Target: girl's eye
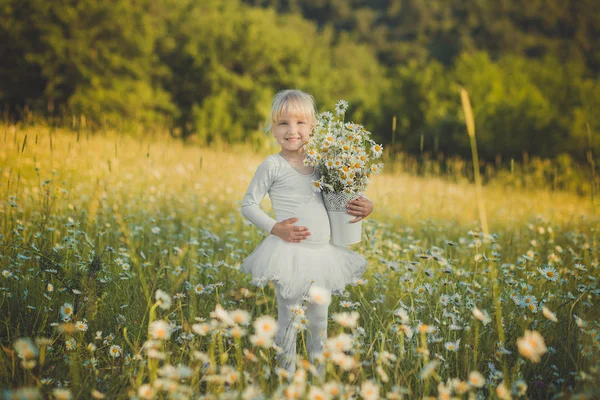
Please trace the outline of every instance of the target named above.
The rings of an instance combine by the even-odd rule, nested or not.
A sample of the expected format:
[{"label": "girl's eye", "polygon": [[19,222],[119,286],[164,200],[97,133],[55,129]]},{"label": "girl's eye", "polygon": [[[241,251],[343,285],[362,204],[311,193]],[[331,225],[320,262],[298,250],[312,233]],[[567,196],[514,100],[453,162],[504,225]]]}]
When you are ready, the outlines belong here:
[{"label": "girl's eye", "polygon": [[280,122],[279,125],[287,125],[287,122]]}]

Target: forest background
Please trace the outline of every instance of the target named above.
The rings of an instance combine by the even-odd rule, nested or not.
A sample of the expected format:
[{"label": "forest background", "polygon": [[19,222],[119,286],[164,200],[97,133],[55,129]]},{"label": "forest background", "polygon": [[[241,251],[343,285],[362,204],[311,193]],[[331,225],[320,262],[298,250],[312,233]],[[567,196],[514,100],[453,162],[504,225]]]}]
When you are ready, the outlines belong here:
[{"label": "forest background", "polygon": [[320,109],[331,109],[336,99],[346,99],[351,105],[348,117],[365,125],[378,141],[405,153],[468,157],[470,153],[458,92],[461,86],[468,90],[475,112],[480,158],[500,164],[536,157],[549,159],[558,166],[589,162],[600,153],[598,110],[600,106],[600,3],[594,0],[511,0],[493,1],[467,0],[131,0],[95,1],[0,0],[0,105],[6,119],[40,118],[54,125],[81,123],[94,128],[117,127],[122,132],[141,123],[145,130],[168,130],[172,135],[204,144],[261,143],[265,139],[262,131],[273,93],[283,88],[299,88],[314,94]]}]

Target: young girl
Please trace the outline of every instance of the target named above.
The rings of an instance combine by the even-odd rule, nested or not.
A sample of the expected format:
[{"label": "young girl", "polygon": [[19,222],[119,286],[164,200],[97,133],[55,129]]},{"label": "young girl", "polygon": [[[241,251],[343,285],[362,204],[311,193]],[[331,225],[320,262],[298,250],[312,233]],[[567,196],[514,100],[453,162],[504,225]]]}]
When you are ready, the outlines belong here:
[{"label": "young girl", "polygon": [[[321,194],[314,191],[312,181],[318,179],[317,171],[304,165],[304,146],[316,121],[315,105],[312,96],[298,90],[284,90],[274,96],[271,113],[271,130],[281,149],[279,153],[269,156],[259,165],[243,199],[242,212],[253,224],[271,234],[243,261],[242,270],[252,275],[252,283],[261,287],[273,280],[276,291],[278,308],[278,330],[274,341],[282,350],[278,357],[280,366],[288,371],[291,377],[295,370],[297,329],[293,325],[293,318],[300,308],[311,286],[323,288],[325,296],[318,302],[310,302],[304,311],[308,322],[307,347],[311,361],[322,352],[327,334],[328,307],[331,300],[331,291],[342,291],[345,286],[363,274],[366,268],[366,259],[344,247],[330,245],[330,228],[327,214]],[[371,213],[374,207],[369,200],[363,197],[348,204],[348,212],[356,217],[352,222],[357,222]],[[261,201],[268,192],[277,219],[270,218],[259,206]]]}]

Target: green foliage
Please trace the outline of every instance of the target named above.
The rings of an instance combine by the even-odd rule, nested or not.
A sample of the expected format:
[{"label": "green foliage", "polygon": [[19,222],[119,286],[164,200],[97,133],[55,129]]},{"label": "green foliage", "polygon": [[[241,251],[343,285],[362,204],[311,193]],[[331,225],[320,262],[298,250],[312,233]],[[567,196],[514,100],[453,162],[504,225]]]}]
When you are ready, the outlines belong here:
[{"label": "green foliage", "polygon": [[[66,107],[74,114],[84,114],[93,120],[101,121],[122,118],[137,119],[145,124],[165,119],[175,111],[167,93],[152,82],[161,71],[153,54],[156,37],[160,32],[155,29],[155,19],[149,11],[150,2],[143,0],[121,0],[109,3],[90,1],[48,2],[38,0],[16,1],[4,0],[3,15],[9,22],[0,29],[5,37],[18,39],[16,62],[25,64],[29,69],[40,73],[36,78],[43,82],[43,88],[36,100],[42,110],[46,105],[51,112],[56,105]],[[13,70],[20,80],[24,81],[30,78]],[[27,97],[20,100],[26,103]]]},{"label": "green foliage", "polygon": [[205,0],[116,0],[106,4],[87,0],[52,2],[37,0],[0,0],[0,104],[10,116],[28,115],[29,109],[45,117],[83,115],[92,126],[140,123],[153,129],[167,128],[175,136],[204,143],[264,142],[262,131],[273,94],[282,88],[299,88],[314,94],[319,108],[330,108],[340,97],[351,103],[347,118],[362,123],[384,144],[392,143],[392,118],[398,117],[396,147],[418,154],[468,155],[469,149],[458,95],[461,85],[469,91],[475,111],[478,140],[484,160],[519,158],[529,155],[552,157],[564,152],[583,162],[600,154],[600,142],[594,139],[600,129],[598,117],[600,54],[597,42],[600,11],[592,0],[531,1],[524,5],[521,1],[485,2],[474,0],[305,0]]}]

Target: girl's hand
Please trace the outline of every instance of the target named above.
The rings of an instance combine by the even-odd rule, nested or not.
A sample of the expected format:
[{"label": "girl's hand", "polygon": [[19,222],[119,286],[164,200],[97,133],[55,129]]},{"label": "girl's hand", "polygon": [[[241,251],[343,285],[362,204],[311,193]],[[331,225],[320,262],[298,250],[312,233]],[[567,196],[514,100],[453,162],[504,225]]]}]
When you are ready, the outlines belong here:
[{"label": "girl's hand", "polygon": [[352,223],[358,222],[365,218],[372,213],[374,207],[372,202],[368,199],[364,197],[361,197],[357,199],[350,201],[347,206],[347,213],[348,213],[357,217],[350,221]]},{"label": "girl's hand", "polygon": [[310,234],[307,227],[301,226],[293,226],[294,223],[298,221],[298,218],[290,218],[277,223],[272,227],[271,233],[277,236],[281,239],[287,242],[291,242],[298,243],[307,238]]}]

